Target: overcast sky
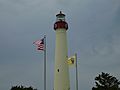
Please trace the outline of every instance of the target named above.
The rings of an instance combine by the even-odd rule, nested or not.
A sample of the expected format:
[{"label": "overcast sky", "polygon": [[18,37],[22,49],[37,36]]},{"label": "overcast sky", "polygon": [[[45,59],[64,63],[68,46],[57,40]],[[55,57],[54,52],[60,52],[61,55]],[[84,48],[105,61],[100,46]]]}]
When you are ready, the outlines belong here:
[{"label": "overcast sky", "polygon": [[[79,90],[90,90],[94,85],[94,79],[99,73],[103,72],[107,72],[116,77],[120,80],[120,0],[0,0],[0,90],[9,90],[11,87],[16,85],[31,86],[39,90],[43,90],[43,52],[37,51],[35,46],[33,44],[34,41],[42,38],[46,33],[47,37],[47,90],[53,90],[54,70],[55,33],[56,32],[52,29],[56,19],[55,15],[61,10],[66,14],[66,19],[69,25],[69,30],[67,31],[68,47],[68,57],[76,53],[78,54],[78,70],[79,86]],[[71,90],[75,90],[75,68],[70,68],[70,76]]]}]

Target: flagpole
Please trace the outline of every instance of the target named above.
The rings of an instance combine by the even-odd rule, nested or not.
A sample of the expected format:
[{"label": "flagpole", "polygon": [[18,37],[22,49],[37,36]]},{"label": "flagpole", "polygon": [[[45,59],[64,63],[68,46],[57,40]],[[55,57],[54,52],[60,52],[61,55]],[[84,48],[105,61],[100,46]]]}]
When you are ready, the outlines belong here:
[{"label": "flagpole", "polygon": [[76,61],[76,90],[78,90],[78,75],[77,64],[78,60],[77,62],[77,53],[75,53]]},{"label": "flagpole", "polygon": [[44,90],[46,90],[46,35],[44,35]]}]

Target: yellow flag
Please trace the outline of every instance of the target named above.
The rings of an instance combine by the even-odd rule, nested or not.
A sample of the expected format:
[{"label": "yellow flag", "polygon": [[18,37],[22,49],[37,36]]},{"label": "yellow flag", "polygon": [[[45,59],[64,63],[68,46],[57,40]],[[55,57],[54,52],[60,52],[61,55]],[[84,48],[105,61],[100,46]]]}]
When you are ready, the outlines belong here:
[{"label": "yellow flag", "polygon": [[68,65],[75,65],[76,61],[76,56],[75,55],[70,57],[69,57],[67,61]]}]

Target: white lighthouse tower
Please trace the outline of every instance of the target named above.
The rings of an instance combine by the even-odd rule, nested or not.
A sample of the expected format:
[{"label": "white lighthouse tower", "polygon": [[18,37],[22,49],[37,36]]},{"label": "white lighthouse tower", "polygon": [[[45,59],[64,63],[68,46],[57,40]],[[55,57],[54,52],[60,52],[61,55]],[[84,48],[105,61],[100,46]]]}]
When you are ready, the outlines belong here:
[{"label": "white lighthouse tower", "polygon": [[68,56],[67,58],[68,53],[67,46],[67,34],[66,32],[68,28],[68,25],[66,21],[65,20],[65,14],[63,14],[60,10],[60,13],[56,15],[56,21],[54,25],[54,29],[56,32],[56,41],[55,56],[55,64],[54,79],[54,90],[70,90],[70,84],[69,75],[69,71],[67,61]]}]

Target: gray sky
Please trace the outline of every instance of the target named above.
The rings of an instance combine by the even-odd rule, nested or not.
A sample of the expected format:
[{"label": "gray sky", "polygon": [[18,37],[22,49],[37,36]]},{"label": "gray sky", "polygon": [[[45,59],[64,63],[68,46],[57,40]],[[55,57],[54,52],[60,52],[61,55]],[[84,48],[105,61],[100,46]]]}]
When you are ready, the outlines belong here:
[{"label": "gray sky", "polygon": [[[79,90],[90,90],[94,85],[94,79],[99,73],[104,72],[111,73],[109,74],[116,76],[120,80],[120,40],[120,0],[0,0],[0,90],[9,90],[12,86],[17,85],[32,86],[39,90],[43,90],[43,52],[39,52],[33,44],[34,41],[42,38],[46,33],[47,37],[47,89],[53,90],[54,69],[55,37],[55,32],[53,29],[53,25],[56,19],[55,15],[61,10],[66,14],[66,19],[69,25],[69,30],[67,31],[68,45],[68,57],[76,53],[78,54],[78,66]],[[70,76],[71,90],[74,90],[75,86],[75,68],[70,68]]]}]

